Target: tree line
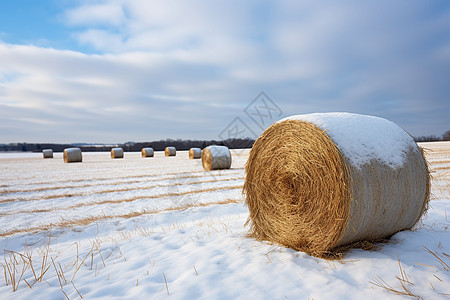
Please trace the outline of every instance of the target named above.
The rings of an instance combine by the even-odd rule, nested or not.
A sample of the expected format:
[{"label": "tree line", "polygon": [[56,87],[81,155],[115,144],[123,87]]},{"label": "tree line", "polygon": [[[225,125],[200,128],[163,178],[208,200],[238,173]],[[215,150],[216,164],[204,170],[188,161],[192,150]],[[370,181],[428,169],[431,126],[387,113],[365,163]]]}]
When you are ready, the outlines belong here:
[{"label": "tree line", "polygon": [[[172,146],[179,150],[188,150],[194,147],[203,149],[209,145],[224,145],[231,149],[240,149],[251,148],[256,140],[249,138],[236,138],[238,139],[216,140],[198,140],[170,139],[148,142],[128,142],[121,144],[100,145],[88,144],[67,144],[45,143],[20,143],[0,144],[0,151],[11,151],[40,152],[44,149],[51,149],[56,152],[62,152],[65,148],[78,147],[85,152],[106,151],[110,151],[112,147],[119,147],[123,148],[125,152],[132,152],[141,151],[142,148],[146,147],[150,147],[157,151],[163,151],[168,146]],[[441,137],[433,135],[414,137],[415,142],[449,141],[450,141],[450,130],[448,130]]]},{"label": "tree line", "polygon": [[44,149],[51,149],[56,152],[62,152],[65,148],[76,147],[80,148],[84,152],[109,151],[114,147],[121,147],[126,152],[134,152],[141,151],[142,148],[146,147],[150,147],[154,149],[154,151],[163,151],[165,147],[172,146],[179,150],[188,150],[194,147],[202,149],[210,145],[224,145],[231,149],[238,149],[251,148],[256,140],[248,138],[236,138],[238,139],[216,140],[196,140],[170,139],[148,142],[128,142],[121,144],[100,145],[88,144],[67,144],[45,143],[13,143],[0,145],[0,151],[15,151],[40,152]]},{"label": "tree line", "polygon": [[414,137],[414,140],[417,142],[424,142],[443,141],[450,141],[450,130],[448,130],[441,137],[433,135],[426,136]]}]

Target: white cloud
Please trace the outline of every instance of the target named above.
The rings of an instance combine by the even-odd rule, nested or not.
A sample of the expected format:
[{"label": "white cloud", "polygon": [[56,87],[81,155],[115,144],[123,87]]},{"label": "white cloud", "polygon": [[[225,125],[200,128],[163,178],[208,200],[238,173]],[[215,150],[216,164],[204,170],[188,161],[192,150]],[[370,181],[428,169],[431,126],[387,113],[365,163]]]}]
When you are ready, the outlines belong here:
[{"label": "white cloud", "polygon": [[67,11],[64,15],[64,21],[71,25],[78,26],[92,26],[93,24],[98,25],[109,25],[116,26],[120,25],[125,21],[126,17],[123,11],[119,1],[101,1],[104,3],[97,3],[93,1],[88,4],[84,4],[80,6]]},{"label": "white cloud", "polygon": [[[449,5],[431,8],[428,4],[418,1],[383,2],[370,3],[351,1],[336,2],[274,1],[261,2],[253,1],[135,1],[115,0],[90,2],[85,1],[79,6],[66,11],[63,18],[79,43],[94,48],[99,54],[91,54],[25,45],[0,44],[0,107],[8,107],[9,121],[14,114],[18,119],[22,109],[26,111],[25,120],[38,119],[39,114],[53,119],[61,126],[71,126],[78,121],[88,124],[94,135],[115,122],[123,123],[123,133],[110,142],[133,139],[125,134],[136,134],[137,139],[174,137],[215,138],[212,134],[220,131],[263,89],[289,114],[319,111],[342,110],[379,115],[404,123],[413,134],[438,134],[446,130],[444,120],[437,125],[435,119],[450,107],[447,99],[450,89],[444,79],[450,77],[450,10]],[[425,129],[406,118],[433,120],[433,127]],[[143,130],[134,129],[142,123],[157,129],[150,138]],[[175,123],[172,127],[160,126],[167,119]],[[84,132],[79,132],[77,139],[82,141]],[[209,124],[207,133],[200,123]],[[6,116],[6,112],[0,112],[0,117]]]}]

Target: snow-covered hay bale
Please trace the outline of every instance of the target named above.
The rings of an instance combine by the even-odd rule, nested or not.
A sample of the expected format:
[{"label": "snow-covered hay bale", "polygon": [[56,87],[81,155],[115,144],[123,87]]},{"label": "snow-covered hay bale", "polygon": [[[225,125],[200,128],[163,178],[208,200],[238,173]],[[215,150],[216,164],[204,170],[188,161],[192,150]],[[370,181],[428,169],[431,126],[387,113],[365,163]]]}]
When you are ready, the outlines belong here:
[{"label": "snow-covered hay bale", "polygon": [[124,152],[122,148],[118,147],[114,148],[112,148],[111,151],[111,158],[114,159],[123,158],[124,156]]},{"label": "snow-covered hay bale", "polygon": [[176,156],[176,148],[174,147],[166,147],[165,150],[165,156]]},{"label": "snow-covered hay bale", "polygon": [[382,118],[345,113],[325,113],[293,116],[282,120],[269,127],[256,141],[251,151],[245,168],[246,176],[243,190],[249,210],[250,235],[256,239],[272,241],[320,257],[338,254],[343,250],[387,238],[399,231],[411,228],[428,208],[430,180],[427,163],[421,150],[410,136],[396,124]]},{"label": "snow-covered hay bale", "polygon": [[53,158],[53,150],[51,149],[43,149],[42,152],[43,153],[43,157],[44,159],[49,158]]},{"label": "snow-covered hay bale", "polygon": [[154,152],[153,148],[148,147],[146,148],[142,148],[141,153],[143,158],[148,157],[152,157],[154,156]]},{"label": "snow-covered hay bale", "polygon": [[206,170],[229,169],[231,166],[232,160],[230,151],[227,146],[223,146],[211,145],[202,150],[202,164],[204,169]]},{"label": "snow-covered hay bale", "polygon": [[65,163],[82,162],[82,153],[80,148],[65,148],[63,154],[64,161]]},{"label": "snow-covered hay bale", "polygon": [[190,148],[189,151],[189,159],[197,159],[201,158],[202,154],[202,150],[199,148]]}]

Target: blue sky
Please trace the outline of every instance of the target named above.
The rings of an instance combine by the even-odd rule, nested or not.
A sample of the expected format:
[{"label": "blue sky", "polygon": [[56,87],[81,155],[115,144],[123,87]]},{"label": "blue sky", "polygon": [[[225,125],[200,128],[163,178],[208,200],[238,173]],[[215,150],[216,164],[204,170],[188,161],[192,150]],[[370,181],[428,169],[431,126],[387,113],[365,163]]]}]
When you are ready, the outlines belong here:
[{"label": "blue sky", "polygon": [[243,110],[263,91],[279,106],[283,116],[316,112],[344,111],[381,116],[396,123],[413,135],[440,135],[450,128],[450,1],[391,1],[219,1],[192,0],[186,1],[112,0],[108,1],[50,1],[0,1],[0,143],[21,142],[90,142],[113,143],[171,138],[216,139],[237,116],[257,134],[262,133]]}]

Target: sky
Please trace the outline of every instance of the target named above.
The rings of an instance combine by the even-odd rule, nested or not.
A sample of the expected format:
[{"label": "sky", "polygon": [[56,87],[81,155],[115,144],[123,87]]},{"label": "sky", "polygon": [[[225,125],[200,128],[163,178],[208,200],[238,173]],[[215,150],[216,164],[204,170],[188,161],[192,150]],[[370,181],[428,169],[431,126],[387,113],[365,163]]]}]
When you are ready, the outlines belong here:
[{"label": "sky", "polygon": [[450,128],[450,1],[387,0],[371,1],[308,1],[286,0],[279,1],[149,0],[85,0],[18,0],[0,2],[0,143],[34,142],[49,143],[116,143],[165,139],[215,139],[247,136],[255,138],[274,121],[290,115],[320,112],[349,112],[379,116],[395,122],[413,136],[441,135]]}]

